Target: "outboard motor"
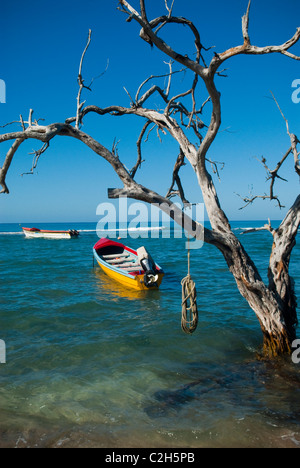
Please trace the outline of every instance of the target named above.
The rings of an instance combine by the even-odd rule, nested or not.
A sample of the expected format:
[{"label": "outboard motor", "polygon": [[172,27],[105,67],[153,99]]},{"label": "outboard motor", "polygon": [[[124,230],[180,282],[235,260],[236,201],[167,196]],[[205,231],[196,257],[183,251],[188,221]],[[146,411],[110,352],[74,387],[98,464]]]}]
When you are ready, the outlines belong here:
[{"label": "outboard motor", "polygon": [[145,248],[146,247],[141,247],[137,249],[137,252],[139,260],[139,261],[142,267],[145,272],[144,278],[144,282],[145,286],[149,288],[155,286],[158,279],[158,275],[156,271],[156,267],[155,263],[150,255]]},{"label": "outboard motor", "polygon": [[76,230],[69,230],[71,237],[74,237],[79,236],[79,232]]}]

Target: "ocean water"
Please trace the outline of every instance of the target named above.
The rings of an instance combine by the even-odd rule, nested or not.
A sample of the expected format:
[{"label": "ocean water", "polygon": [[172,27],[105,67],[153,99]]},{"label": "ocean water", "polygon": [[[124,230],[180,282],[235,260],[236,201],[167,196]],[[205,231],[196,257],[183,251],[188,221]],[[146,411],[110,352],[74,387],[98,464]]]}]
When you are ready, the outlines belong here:
[{"label": "ocean water", "polygon": [[[80,230],[80,238],[68,240],[25,239],[19,225],[0,225],[0,339],[6,344],[6,363],[0,364],[0,447],[164,447],[169,448],[190,447],[300,447],[300,364],[294,364],[290,358],[269,362],[259,361],[256,354],[262,344],[262,335],[257,318],[240,295],[220,253],[212,247],[205,245],[191,254],[191,274],[196,283],[198,295],[199,323],[195,333],[189,337],[181,331],[181,280],[187,273],[186,238],[165,238],[167,232],[143,230],[130,235],[143,234],[144,238],[129,238],[123,242],[134,248],[145,245],[166,273],[160,290],[145,292],[130,292],[105,276],[93,263],[92,248],[98,239],[94,224],[75,223],[66,225],[38,225],[42,228],[62,229],[69,228]],[[232,222],[233,228],[257,263],[265,280],[272,238],[268,232],[241,234],[244,228],[259,226],[262,222]],[[300,277],[299,270],[300,248],[295,246],[290,270],[296,282],[296,292],[300,294]]]}]

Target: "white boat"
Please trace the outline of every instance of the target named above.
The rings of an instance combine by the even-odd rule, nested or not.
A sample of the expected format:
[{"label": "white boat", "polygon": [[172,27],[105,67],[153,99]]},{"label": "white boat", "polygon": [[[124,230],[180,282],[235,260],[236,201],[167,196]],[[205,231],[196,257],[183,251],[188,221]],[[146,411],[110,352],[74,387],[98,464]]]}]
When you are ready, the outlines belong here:
[{"label": "white boat", "polygon": [[75,230],[60,231],[58,230],[43,230],[36,228],[30,228],[22,227],[22,229],[24,233],[27,238],[37,238],[66,239],[75,238],[79,236],[79,232]]}]

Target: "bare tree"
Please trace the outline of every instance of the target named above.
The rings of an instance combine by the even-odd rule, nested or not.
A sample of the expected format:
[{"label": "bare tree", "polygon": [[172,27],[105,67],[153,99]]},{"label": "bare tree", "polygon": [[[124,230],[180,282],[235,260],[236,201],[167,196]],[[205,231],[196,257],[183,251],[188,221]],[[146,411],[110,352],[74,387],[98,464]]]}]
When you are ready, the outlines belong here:
[{"label": "bare tree", "polygon": [[[278,53],[295,60],[300,58],[289,51],[300,39],[300,27],[290,39],[280,45],[260,47],[251,44],[249,33],[249,19],[251,0],[242,21],[243,44],[215,54],[208,65],[205,60],[206,49],[201,43],[199,31],[190,20],[172,15],[174,0],[171,6],[165,1],[166,14],[149,20],[146,10],[146,0],[140,0],[139,12],[127,0],[119,0],[119,9],[127,15],[127,22],[134,21],[140,25],[140,37],[152,46],[162,51],[170,60],[168,73],[161,78],[167,79],[167,86],[149,85],[157,77],[151,76],[141,84],[134,98],[129,95],[131,103],[129,107],[114,105],[104,108],[80,102],[82,90],[86,87],[82,75],[83,60],[91,39],[91,31],[81,59],[78,80],[79,87],[76,116],[68,118],[65,122],[42,125],[32,119],[32,110],[27,121],[20,117],[21,130],[0,135],[0,142],[13,141],[0,172],[0,182],[3,194],[9,192],[6,182],[6,177],[15,153],[26,139],[40,140],[44,145],[34,153],[32,171],[36,167],[38,160],[54,138],[59,135],[78,139],[107,161],[118,175],[123,185],[121,189],[109,189],[109,197],[116,198],[124,196],[150,203],[160,203],[174,220],[182,225],[183,211],[171,202],[170,197],[177,195],[187,203],[179,175],[181,167],[188,162],[192,167],[202,192],[211,227],[207,229],[188,217],[185,227],[195,238],[203,236],[206,243],[213,245],[221,251],[241,293],[255,313],[260,323],[264,339],[264,353],[273,356],[285,353],[290,353],[297,323],[296,301],[293,282],[289,274],[289,264],[300,221],[300,194],[296,199],[277,230],[269,224],[265,226],[274,238],[268,271],[269,283],[264,283],[257,268],[232,230],[226,215],[221,207],[212,176],[208,170],[208,164],[215,173],[218,165],[208,158],[208,152],[219,131],[221,122],[221,98],[214,79],[225,71],[221,69],[226,61],[238,55],[260,55]],[[117,116],[135,115],[141,117],[144,123],[137,144],[137,161],[132,170],[128,170],[117,153],[115,145],[110,151],[81,129],[82,120],[90,113]],[[142,165],[142,139],[155,128],[158,135],[169,133],[178,144],[179,154],[174,159],[175,165],[170,188],[166,197],[136,182],[138,170]],[[188,27],[194,38],[195,53],[192,58],[177,52],[160,37],[161,30],[172,24]],[[290,141],[289,148],[275,170],[270,170],[263,160],[271,181],[269,198],[274,199],[273,188],[280,169],[289,156],[293,154],[295,171],[299,176],[298,138],[290,130],[286,119],[288,136]],[[170,96],[171,80],[176,72],[172,70],[173,63],[178,63],[192,73],[191,87],[176,96]],[[207,93],[200,107],[196,105],[199,81],[204,83]],[[164,108],[159,110],[146,106],[154,95],[159,96]],[[210,122],[207,126],[202,120],[203,107],[209,104],[211,108]],[[252,199],[245,199],[246,203],[252,203],[257,196]],[[185,104],[190,96],[190,108]],[[194,141],[190,136],[192,131]]]}]

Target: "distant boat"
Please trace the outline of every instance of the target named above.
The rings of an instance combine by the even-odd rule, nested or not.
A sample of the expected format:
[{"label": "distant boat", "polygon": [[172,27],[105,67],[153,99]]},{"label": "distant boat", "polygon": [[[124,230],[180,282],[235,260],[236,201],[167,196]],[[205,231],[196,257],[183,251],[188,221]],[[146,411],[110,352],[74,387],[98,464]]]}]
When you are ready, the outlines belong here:
[{"label": "distant boat", "polygon": [[103,238],[95,244],[93,251],[95,259],[104,272],[110,277],[128,287],[138,290],[145,290],[158,288],[163,280],[164,273],[160,266],[154,262],[150,255],[143,246],[136,251],[120,243],[107,239]]},{"label": "distant boat", "polygon": [[31,238],[41,238],[62,239],[67,239],[74,238],[79,236],[79,232],[75,230],[60,231],[58,230],[43,230],[36,228],[32,228],[22,227],[22,229],[26,237]]}]

